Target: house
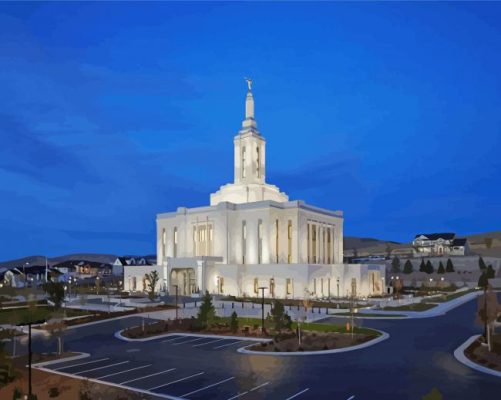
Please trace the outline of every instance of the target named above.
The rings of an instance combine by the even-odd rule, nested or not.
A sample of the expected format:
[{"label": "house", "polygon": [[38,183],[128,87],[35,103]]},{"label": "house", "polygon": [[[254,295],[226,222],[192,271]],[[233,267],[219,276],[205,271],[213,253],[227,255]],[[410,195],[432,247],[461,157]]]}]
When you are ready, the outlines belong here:
[{"label": "house", "polygon": [[412,242],[414,251],[414,257],[432,256],[453,255],[463,256],[467,254],[469,250],[467,239],[463,238],[456,238],[454,233],[437,233],[417,234]]},{"label": "house", "polygon": [[123,277],[124,271],[124,266],[147,266],[155,264],[156,260],[155,259],[153,263],[145,257],[117,257],[115,261],[111,264],[112,272],[112,276],[118,276]]}]

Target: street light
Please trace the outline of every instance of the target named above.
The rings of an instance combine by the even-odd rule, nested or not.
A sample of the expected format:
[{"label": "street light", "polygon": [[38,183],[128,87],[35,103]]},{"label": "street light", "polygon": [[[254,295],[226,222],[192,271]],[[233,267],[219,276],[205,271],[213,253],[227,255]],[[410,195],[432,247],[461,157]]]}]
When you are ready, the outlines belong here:
[{"label": "street light", "polygon": [[264,286],[262,287],[257,288],[262,291],[262,333],[264,336],[264,290],[268,288]]},{"label": "street light", "polygon": [[339,296],[340,280],[338,276],[337,279],[337,297],[339,301]]}]

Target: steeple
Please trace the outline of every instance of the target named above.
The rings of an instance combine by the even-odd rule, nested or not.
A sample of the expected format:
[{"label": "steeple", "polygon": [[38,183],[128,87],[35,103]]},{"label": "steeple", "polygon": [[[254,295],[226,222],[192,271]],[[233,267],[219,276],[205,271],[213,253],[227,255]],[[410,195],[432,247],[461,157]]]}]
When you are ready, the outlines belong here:
[{"label": "steeple", "polygon": [[245,107],[245,118],[242,124],[242,128],[251,128],[252,130],[256,130],[257,134],[257,127],[256,122],[254,116],[254,100],[252,92],[252,80],[249,78],[243,78],[247,81],[248,91],[246,96]]}]

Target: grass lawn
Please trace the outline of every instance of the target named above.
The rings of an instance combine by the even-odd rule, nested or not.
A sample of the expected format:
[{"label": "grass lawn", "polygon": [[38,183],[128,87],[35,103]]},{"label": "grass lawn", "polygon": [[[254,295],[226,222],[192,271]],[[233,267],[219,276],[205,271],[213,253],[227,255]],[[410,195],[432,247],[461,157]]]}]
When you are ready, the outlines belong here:
[{"label": "grass lawn", "polygon": [[[30,320],[34,321],[50,319],[55,313],[54,309],[47,307],[36,307],[31,316],[29,308],[15,309],[10,309],[0,310],[0,324],[16,324],[28,322]],[[70,317],[84,315],[88,315],[90,311],[84,311],[72,309],[66,309],[66,317]],[[62,309],[56,312],[58,315],[62,315],[63,311]]]},{"label": "grass lawn", "polygon": [[[301,323],[300,325],[302,330],[308,331],[319,332],[335,332],[346,333],[346,329],[345,325],[339,325],[319,323]],[[259,328],[261,325],[261,319],[253,318],[249,318],[239,317],[239,327],[241,328],[246,325],[252,326],[257,325]],[[368,334],[378,336],[381,334],[373,329],[355,327],[354,332],[362,334]],[[292,330],[296,330],[297,322],[292,322]],[[269,322],[265,321],[265,327],[269,327]],[[229,318],[224,318],[225,320],[227,319],[229,323]]]},{"label": "grass lawn", "polygon": [[432,300],[435,302],[444,302],[449,301],[454,299],[476,291],[476,289],[470,289],[468,290],[451,294],[447,295],[444,297],[439,298]]},{"label": "grass lawn", "polygon": [[[353,315],[355,316],[353,317],[361,317],[382,318],[402,318],[406,317],[405,315],[397,314],[385,314],[365,313],[357,313]],[[338,313],[330,315],[333,317],[340,316],[351,316],[351,313],[347,312],[343,312],[345,313]]]},{"label": "grass lawn", "polygon": [[436,307],[436,304],[426,303],[415,303],[417,304],[412,304],[400,306],[392,307],[386,307],[382,310],[393,311],[425,311],[433,308]]}]

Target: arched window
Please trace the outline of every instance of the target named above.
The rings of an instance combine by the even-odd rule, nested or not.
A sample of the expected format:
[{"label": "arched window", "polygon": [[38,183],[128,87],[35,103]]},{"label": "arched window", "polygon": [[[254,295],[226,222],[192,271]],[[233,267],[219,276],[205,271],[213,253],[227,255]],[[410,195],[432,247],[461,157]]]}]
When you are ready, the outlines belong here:
[{"label": "arched window", "polygon": [[242,159],[241,172],[242,178],[246,178],[246,165],[245,167],[246,161],[246,149],[245,145],[242,149]]}]

